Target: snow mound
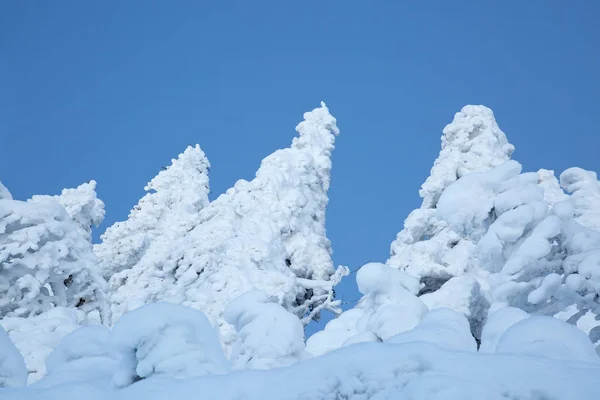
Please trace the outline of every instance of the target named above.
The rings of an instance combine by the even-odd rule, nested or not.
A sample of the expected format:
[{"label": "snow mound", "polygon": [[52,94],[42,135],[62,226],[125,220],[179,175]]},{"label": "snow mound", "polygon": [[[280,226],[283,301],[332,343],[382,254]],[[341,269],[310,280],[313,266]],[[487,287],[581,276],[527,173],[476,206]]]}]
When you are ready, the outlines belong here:
[{"label": "snow mound", "polygon": [[599,364],[555,360],[543,357],[508,354],[479,354],[475,352],[453,351],[422,342],[395,344],[383,342],[359,344],[333,352],[325,356],[301,362],[292,366],[264,371],[243,371],[221,376],[204,376],[188,380],[162,379],[146,379],[119,390],[107,388],[101,389],[89,384],[60,385],[41,390],[30,388],[0,389],[0,397],[4,400],[46,400],[50,399],[73,400],[103,400],[109,398],[115,400],[142,399],[147,400],[184,399],[201,397],[223,400],[245,399],[252,400],[308,399],[317,400],[345,399],[352,400],[377,399],[426,399],[445,400],[454,399],[573,400],[596,400],[598,395],[597,385],[600,368]]},{"label": "snow mound", "polygon": [[473,352],[477,352],[477,345],[470,331],[469,323],[465,316],[449,308],[439,308],[426,314],[420,323],[414,329],[399,334],[389,339],[388,343],[398,344],[416,342],[426,342],[444,348],[451,350]]},{"label": "snow mound", "polygon": [[208,374],[221,374],[229,371],[229,367],[219,343],[214,329],[204,314],[197,310],[173,304],[157,303],[143,306],[123,316],[113,327],[110,341],[121,358],[112,382],[118,387],[124,387],[139,380],[155,376],[170,377],[179,379],[196,377]]},{"label": "snow mound", "polygon": [[26,385],[27,381],[27,370],[24,359],[12,342],[8,335],[0,325],[0,388],[5,387],[21,387]]},{"label": "snow mound", "polygon": [[69,333],[88,323],[87,315],[81,310],[57,307],[37,316],[28,318],[12,317],[7,317],[0,319],[0,323],[24,358],[27,367],[29,384],[37,381],[46,375],[45,359]]},{"label": "snow mound", "polygon": [[436,291],[424,294],[418,298],[431,310],[442,308],[449,308],[462,314],[468,319],[471,325],[471,330],[476,336],[480,335],[486,311],[488,307],[488,301],[484,296],[480,289],[480,285],[476,279],[470,276],[458,276],[450,279],[446,282]]},{"label": "snow mound", "polygon": [[117,356],[112,351],[110,340],[110,330],[103,326],[83,326],[66,336],[62,341],[50,354],[46,360],[47,375],[40,381],[33,384],[34,387],[40,389],[63,384],[81,383],[92,384],[102,388],[109,387],[113,375],[118,366]]},{"label": "snow mound", "polygon": [[600,364],[600,359],[588,337],[581,331],[575,327],[553,318],[544,316],[533,316],[522,320],[509,327],[500,338],[496,347],[496,353],[506,353],[525,354],[561,360],[580,361]]},{"label": "snow mound", "polygon": [[268,369],[276,367],[289,365],[307,357],[304,348],[304,331],[303,326],[299,319],[268,297],[265,293],[258,291],[251,291],[236,299],[227,306],[224,313],[225,320],[236,328],[238,335],[230,357],[233,368],[238,369],[250,368],[255,369]]},{"label": "snow mound", "polygon": [[481,340],[479,351],[483,353],[492,353],[496,351],[496,348],[501,337],[508,328],[520,321],[530,317],[530,315],[521,309],[513,307],[506,307],[496,310],[490,309],[488,316],[482,331]]}]

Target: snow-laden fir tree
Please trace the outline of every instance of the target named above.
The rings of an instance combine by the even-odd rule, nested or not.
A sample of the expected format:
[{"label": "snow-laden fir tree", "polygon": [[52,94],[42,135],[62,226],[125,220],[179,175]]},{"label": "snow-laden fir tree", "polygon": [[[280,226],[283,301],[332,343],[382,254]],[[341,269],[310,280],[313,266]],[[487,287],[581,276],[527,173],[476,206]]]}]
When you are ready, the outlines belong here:
[{"label": "snow-laden fir tree", "polygon": [[157,251],[152,246],[157,238],[161,238],[157,247],[162,243],[172,248],[179,239],[198,224],[200,210],[208,204],[209,182],[208,172],[210,164],[200,146],[190,146],[147,184],[145,188],[148,192],[131,211],[126,221],[114,223],[101,237],[101,243],[94,246],[94,251],[100,260],[100,268],[104,276],[108,279],[116,273],[135,267],[140,261],[147,251]]},{"label": "snow-laden fir tree", "polygon": [[340,267],[336,272],[331,259],[331,247],[325,233],[325,209],[328,202],[327,192],[330,185],[331,155],[338,129],[326,106],[305,113],[304,120],[296,128],[299,135],[289,148],[277,151],[263,160],[255,178],[251,181],[240,180],[229,190],[200,211],[195,227],[168,243],[168,259],[158,259],[148,251],[132,268],[113,275],[111,279],[114,319],[146,303],[164,301],[186,305],[204,311],[220,330],[222,344],[228,352],[235,338],[235,328],[224,321],[223,312],[228,303],[245,292],[256,289],[273,297],[287,310],[298,316],[306,323],[317,317],[322,309],[337,310],[338,301],[334,300],[333,287],[348,270]]},{"label": "snow-laden fir tree", "polygon": [[[89,238],[90,224],[99,223],[103,214],[103,203],[96,199],[93,182],[65,192],[59,196],[35,196],[27,201],[13,200],[6,189],[0,202],[0,316],[28,317],[38,315],[55,307],[76,307],[85,312],[99,311],[101,318],[108,319],[108,310],[106,297],[107,284],[97,272],[96,261]],[[68,211],[61,203],[67,205]]]}]

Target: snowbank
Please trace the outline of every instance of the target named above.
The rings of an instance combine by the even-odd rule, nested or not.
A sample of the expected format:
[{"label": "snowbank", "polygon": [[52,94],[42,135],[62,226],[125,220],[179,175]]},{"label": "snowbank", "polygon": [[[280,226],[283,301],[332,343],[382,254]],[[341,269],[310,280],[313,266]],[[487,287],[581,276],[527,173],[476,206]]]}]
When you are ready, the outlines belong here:
[{"label": "snowbank", "polygon": [[184,380],[162,379],[146,379],[120,390],[100,389],[92,385],[78,384],[60,386],[39,390],[33,388],[21,389],[0,389],[0,397],[4,400],[129,400],[134,399],[155,400],[196,398],[200,395],[204,398],[223,400],[233,399],[258,400],[307,399],[316,400],[346,399],[357,400],[362,399],[462,400],[466,399],[519,400],[545,399],[560,400],[594,400],[598,398],[597,385],[600,368],[598,364],[552,360],[547,358],[506,354],[492,354],[480,355],[474,352],[452,351],[426,343],[393,344],[384,342],[360,344],[288,367],[264,371],[246,371],[220,376],[209,376]]}]

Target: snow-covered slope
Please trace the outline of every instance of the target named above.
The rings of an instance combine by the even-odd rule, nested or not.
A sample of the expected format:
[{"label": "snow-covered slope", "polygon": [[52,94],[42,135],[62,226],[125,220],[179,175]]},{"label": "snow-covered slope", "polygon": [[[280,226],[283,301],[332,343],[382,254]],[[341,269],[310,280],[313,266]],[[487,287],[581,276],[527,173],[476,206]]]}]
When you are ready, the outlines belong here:
[{"label": "snow-covered slope", "polygon": [[[148,400],[169,398],[188,399],[202,397],[221,400],[234,399],[278,400],[289,399],[422,399],[456,400],[473,399],[516,399],[592,400],[597,398],[597,383],[600,372],[600,359],[584,334],[566,323],[547,317],[533,317],[516,322],[501,333],[495,351],[479,355],[464,315],[449,309],[441,309],[428,313],[416,327],[394,337],[385,343],[359,343],[311,360],[303,361],[289,367],[258,371],[227,372],[223,366],[216,334],[197,311],[173,305],[149,305],[136,311],[119,322],[112,333],[96,330],[88,330],[67,337],[69,346],[61,346],[49,359],[49,367],[58,372],[27,388],[13,389],[0,389],[0,398],[7,400],[144,399]],[[111,349],[121,358],[116,369],[109,355]],[[190,378],[188,372],[200,372],[196,378]],[[67,385],[65,373],[70,371],[70,381]],[[80,368],[68,368],[70,363]]]}]

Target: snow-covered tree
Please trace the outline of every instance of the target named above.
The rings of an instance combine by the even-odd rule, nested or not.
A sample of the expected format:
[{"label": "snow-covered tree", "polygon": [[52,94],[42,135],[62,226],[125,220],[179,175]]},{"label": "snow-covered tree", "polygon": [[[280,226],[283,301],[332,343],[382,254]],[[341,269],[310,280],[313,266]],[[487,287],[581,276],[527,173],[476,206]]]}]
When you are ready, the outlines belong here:
[{"label": "snow-covered tree", "polygon": [[[431,310],[448,307],[464,315],[469,320],[472,334],[479,340],[490,308],[517,307],[528,313],[553,316],[578,325],[595,342],[600,342],[600,321],[594,321],[599,314],[600,264],[600,238],[597,231],[581,225],[594,226],[598,183],[594,174],[578,169],[567,170],[561,177],[561,184],[570,195],[564,193],[552,171],[542,169],[536,173],[522,173],[521,164],[509,159],[514,149],[497,125],[490,110],[482,106],[466,106],[444,130],[441,153],[420,192],[424,202],[420,208],[411,212],[391,249],[391,256],[386,265],[418,279],[418,298]],[[359,323],[361,314],[371,307],[373,315],[382,314],[387,305],[367,306],[369,297],[362,289],[364,296],[351,314],[355,320],[342,314],[344,328],[340,330],[340,323],[332,321],[323,332],[308,339],[307,349],[315,355],[349,343],[338,340],[363,331],[360,341],[382,339],[372,323],[369,329]],[[401,285],[390,285],[388,291],[405,293]],[[361,273],[368,265],[361,268],[356,276],[360,287]]]},{"label": "snow-covered tree", "polygon": [[245,292],[257,289],[275,298],[285,309],[302,318],[305,323],[318,316],[322,309],[336,310],[338,302],[333,299],[333,287],[348,270],[340,267],[336,272],[331,259],[331,247],[325,233],[325,209],[328,202],[327,192],[330,186],[331,154],[338,129],[326,105],[304,114],[305,120],[296,127],[299,137],[294,139],[291,147],[275,152],[263,160],[254,180],[248,181],[240,180],[224,194],[201,210],[194,228],[166,244],[168,259],[158,259],[148,250],[131,269],[122,271],[111,278],[113,309],[115,318],[146,303],[163,301],[182,304],[204,311],[220,329],[222,342],[228,351],[235,338],[235,329],[224,321],[223,312],[228,303]]},{"label": "snow-covered tree", "polygon": [[146,185],[145,190],[148,192],[131,211],[126,221],[114,223],[101,237],[102,242],[94,246],[94,251],[100,260],[100,269],[107,280],[116,273],[135,267],[159,237],[159,242],[172,248],[183,235],[198,224],[200,210],[208,204],[209,182],[208,172],[210,164],[200,146],[190,146]]},{"label": "snow-covered tree", "polygon": [[232,367],[236,369],[267,369],[290,365],[309,356],[304,349],[304,331],[303,326],[299,319],[275,302],[264,293],[259,291],[252,291],[242,295],[230,303],[225,310],[224,315],[226,322],[234,326],[238,334],[230,357]]},{"label": "snow-covered tree", "polygon": [[[65,192],[63,197],[56,199],[49,196],[35,196],[26,202],[13,200],[8,196],[0,200],[0,317],[9,316],[18,316],[25,317],[37,315],[54,307],[76,307],[86,312],[98,310],[103,318],[108,316],[106,296],[107,284],[96,271],[96,259],[82,223],[86,212],[80,211],[84,209],[90,198],[96,216],[100,215],[101,203],[95,199],[95,195],[71,196],[69,192]],[[73,213],[71,217],[58,200],[64,200]],[[93,191],[93,187],[82,187],[84,191]],[[85,199],[81,204],[76,201],[81,198]]]}]

